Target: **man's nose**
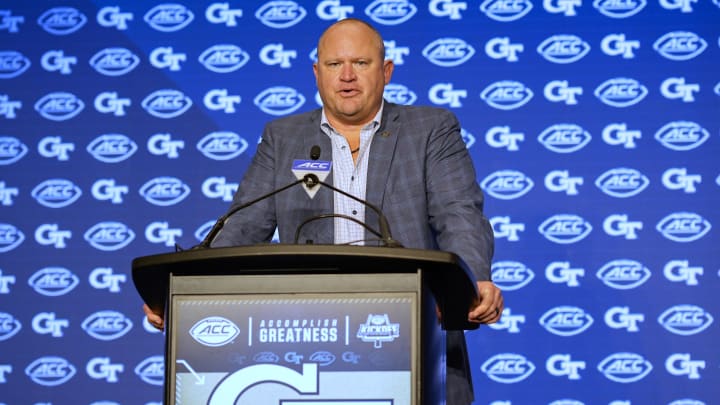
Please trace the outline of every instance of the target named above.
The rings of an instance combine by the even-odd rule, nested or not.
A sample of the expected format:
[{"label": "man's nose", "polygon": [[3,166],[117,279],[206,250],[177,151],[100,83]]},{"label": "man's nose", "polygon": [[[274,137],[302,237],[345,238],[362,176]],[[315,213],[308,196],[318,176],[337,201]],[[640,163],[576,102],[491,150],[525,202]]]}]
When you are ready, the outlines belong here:
[{"label": "man's nose", "polygon": [[347,63],[342,66],[341,70],[340,79],[344,81],[350,81],[355,80],[356,76],[353,65],[352,63]]}]

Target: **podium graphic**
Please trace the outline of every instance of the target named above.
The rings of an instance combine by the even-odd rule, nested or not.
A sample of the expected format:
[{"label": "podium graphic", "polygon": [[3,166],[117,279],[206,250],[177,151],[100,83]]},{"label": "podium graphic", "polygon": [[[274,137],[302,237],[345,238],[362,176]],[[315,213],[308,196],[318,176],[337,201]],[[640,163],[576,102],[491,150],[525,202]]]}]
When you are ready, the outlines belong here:
[{"label": "podium graphic", "polygon": [[140,257],[133,261],[133,280],[142,299],[156,312],[165,314],[166,326],[164,400],[166,404],[390,405],[439,404],[444,402],[444,330],[464,330],[478,327],[467,321],[467,313],[476,295],[474,280],[457,256],[446,252],[396,248],[326,245],[273,245],[252,246],[196,250]]}]

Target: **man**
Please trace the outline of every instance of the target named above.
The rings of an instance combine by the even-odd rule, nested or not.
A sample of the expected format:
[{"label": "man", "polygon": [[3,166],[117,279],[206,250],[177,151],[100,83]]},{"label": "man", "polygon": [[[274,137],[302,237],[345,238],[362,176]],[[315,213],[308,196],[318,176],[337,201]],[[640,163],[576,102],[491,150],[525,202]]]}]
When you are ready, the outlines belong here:
[{"label": "man", "polygon": [[[253,161],[246,173],[233,202],[234,207],[295,181],[291,168],[293,159],[309,159],[311,150],[319,148],[323,158],[333,162],[331,183],[336,187],[380,207],[388,218],[394,238],[407,248],[438,249],[455,253],[464,261],[477,279],[478,294],[477,305],[467,314],[470,322],[491,323],[498,321],[504,305],[501,291],[490,281],[490,263],[493,252],[492,230],[482,211],[483,197],[476,180],[473,164],[460,135],[460,126],[452,113],[437,108],[400,106],[382,101],[384,86],[390,82],[394,66],[392,61],[384,59],[384,46],[380,34],[369,24],[357,19],[346,19],[334,24],[325,31],[318,42],[318,59],[313,68],[323,108],[307,113],[282,118],[267,124]],[[294,243],[296,229],[308,218],[332,212],[370,223],[377,223],[377,215],[356,201],[321,187],[314,199],[308,199],[302,187],[294,187],[233,214],[213,243],[214,247],[244,245],[269,241],[277,227],[281,243]],[[463,332],[450,330],[447,334],[447,403],[452,405],[469,404],[473,400],[471,380]],[[300,243],[362,243],[370,238],[362,227],[350,219],[312,221],[302,227]],[[162,328],[162,319],[145,307],[149,321]]]}]

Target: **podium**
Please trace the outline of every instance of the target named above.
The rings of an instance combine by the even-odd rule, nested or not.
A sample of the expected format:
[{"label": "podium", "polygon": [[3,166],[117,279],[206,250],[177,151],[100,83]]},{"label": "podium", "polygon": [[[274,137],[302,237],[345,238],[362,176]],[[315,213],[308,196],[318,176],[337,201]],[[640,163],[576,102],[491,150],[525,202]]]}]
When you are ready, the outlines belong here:
[{"label": "podium", "polygon": [[458,256],[445,252],[412,249],[334,245],[293,245],[274,244],[197,250],[140,257],[133,260],[132,273],[134,284],[142,299],[156,312],[166,314],[164,404],[403,405],[444,404],[444,330],[474,329],[478,325],[467,322],[467,313],[476,295],[474,280]]}]

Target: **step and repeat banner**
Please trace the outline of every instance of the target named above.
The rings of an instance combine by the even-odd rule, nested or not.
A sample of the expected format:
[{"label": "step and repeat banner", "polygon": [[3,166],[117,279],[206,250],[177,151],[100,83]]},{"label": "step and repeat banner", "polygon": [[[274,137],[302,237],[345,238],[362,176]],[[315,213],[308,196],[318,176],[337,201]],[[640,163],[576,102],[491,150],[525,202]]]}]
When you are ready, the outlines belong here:
[{"label": "step and repeat banner", "polygon": [[[320,107],[311,69],[318,35],[332,22],[348,17],[363,18],[378,27],[397,69],[384,97],[394,103],[441,106],[457,113],[486,198],[486,209],[497,239],[492,277],[505,293],[506,307],[500,323],[468,333],[477,404],[618,405],[710,405],[720,399],[719,301],[720,273],[720,4],[719,0],[438,0],[204,1],[38,1],[0,3],[0,404],[146,405],[162,403],[164,337],[146,323],[129,273],[132,258],[198,244],[216,218],[223,214],[253,154],[264,124],[275,118]],[[292,367],[285,353],[277,352],[262,361]],[[340,353],[324,353],[320,367],[345,360]]]}]

